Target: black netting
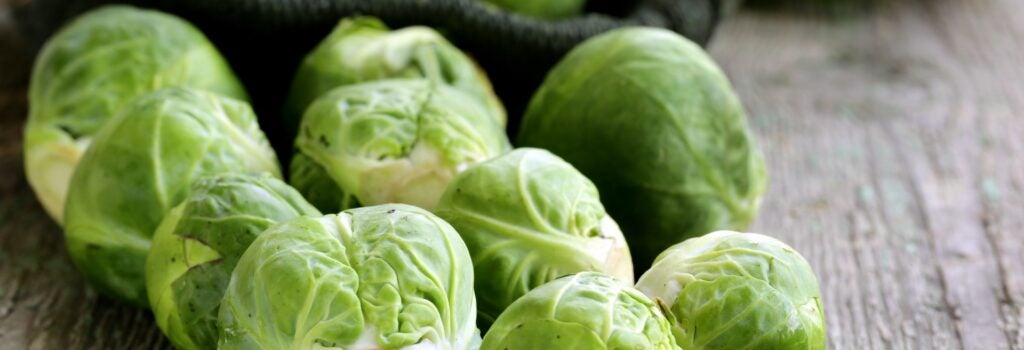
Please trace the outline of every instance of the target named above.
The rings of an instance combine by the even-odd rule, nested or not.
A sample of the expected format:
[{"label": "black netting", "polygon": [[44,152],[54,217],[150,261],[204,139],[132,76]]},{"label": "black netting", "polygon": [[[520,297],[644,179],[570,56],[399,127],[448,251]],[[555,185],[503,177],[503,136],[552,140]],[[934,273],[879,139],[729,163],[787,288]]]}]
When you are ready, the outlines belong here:
[{"label": "black netting", "polygon": [[509,131],[516,131],[519,117],[533,91],[556,61],[581,40],[610,29],[630,25],[645,25],[669,28],[701,44],[708,42],[719,15],[719,2],[729,0],[591,0],[588,9],[601,12],[558,21],[540,20],[491,9],[474,0],[141,0],[121,1],[99,0],[33,0],[28,5],[16,9],[15,17],[21,32],[36,48],[66,20],[86,10],[103,4],[117,2],[158,9],[184,17],[202,29],[225,55],[248,89],[262,124],[277,149],[286,149],[291,140],[282,140],[280,108],[295,69],[302,56],[326,35],[340,18],[352,15],[372,15],[380,18],[391,26],[426,25],[437,28],[454,43],[474,57],[488,73],[509,112]]}]

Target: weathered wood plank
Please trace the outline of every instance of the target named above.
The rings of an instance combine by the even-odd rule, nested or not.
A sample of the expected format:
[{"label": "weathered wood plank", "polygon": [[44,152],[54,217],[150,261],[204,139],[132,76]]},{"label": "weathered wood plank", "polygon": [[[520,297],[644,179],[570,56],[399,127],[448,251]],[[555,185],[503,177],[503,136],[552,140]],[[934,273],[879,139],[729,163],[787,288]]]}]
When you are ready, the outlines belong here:
[{"label": "weathered wood plank", "polygon": [[1024,242],[1018,228],[1024,223],[1024,156],[1024,123],[1020,120],[1024,108],[1024,71],[1020,64],[1024,54],[1024,18],[1019,1],[998,1],[957,4],[957,11],[939,26],[946,28],[966,28],[962,35],[947,34],[947,40],[955,55],[961,59],[963,76],[970,91],[976,96],[977,106],[973,117],[959,121],[974,128],[973,145],[966,149],[975,151],[967,157],[966,167],[973,175],[974,193],[978,208],[977,216],[986,239],[983,254],[993,256],[996,268],[988,278],[996,282],[986,285],[997,297],[993,301],[999,310],[999,318],[995,320],[998,327],[1006,336],[1006,342],[1012,349],[1024,349]]},{"label": "weathered wood plank", "polygon": [[838,19],[812,13],[745,12],[725,25],[712,49],[746,101],[768,158],[773,178],[756,231],[779,235],[805,253],[821,277],[829,324],[830,347],[836,349],[888,348],[905,349],[1022,349],[1021,325],[1022,243],[1013,226],[1021,224],[1022,122],[1014,112],[1024,110],[1019,62],[1023,56],[1021,2],[881,1],[866,4]]}]

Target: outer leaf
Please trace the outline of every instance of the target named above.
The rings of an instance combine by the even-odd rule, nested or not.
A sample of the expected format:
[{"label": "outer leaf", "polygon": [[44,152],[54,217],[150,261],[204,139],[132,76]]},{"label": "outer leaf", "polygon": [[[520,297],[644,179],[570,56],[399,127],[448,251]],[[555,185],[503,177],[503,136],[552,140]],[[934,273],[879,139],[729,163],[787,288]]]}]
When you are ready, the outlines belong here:
[{"label": "outer leaf", "polygon": [[756,214],[766,182],[764,163],[752,139],[742,107],[725,76],[700,47],[669,31],[651,28],[624,28],[591,38],[570,52],[551,72],[530,103],[519,134],[519,145],[546,148],[570,162],[597,185],[608,211],[621,224],[639,268],[645,268],[658,252],[684,239],[719,229],[742,229]]},{"label": "outer leaf", "polygon": [[583,271],[608,272],[625,285],[633,285],[633,272],[628,248],[614,220],[606,214],[593,184],[570,165],[547,151],[536,149],[520,149],[471,167],[456,177],[449,186],[436,211],[438,215],[452,224],[464,239],[474,260],[474,268],[477,272],[476,289],[480,303],[481,326],[485,329],[511,303],[534,288],[562,276]]},{"label": "outer leaf", "polygon": [[[460,91],[424,80],[390,80],[341,87],[324,95],[307,109],[300,133],[295,143],[297,154],[291,167],[300,175],[291,179],[292,185],[326,211],[345,208],[356,203],[371,205],[387,203],[407,203],[429,209],[434,207],[447,185],[457,172],[468,166],[505,152],[509,147],[507,139],[502,131],[481,107]],[[322,177],[326,175],[338,186],[333,191]]]},{"label": "outer leaf", "polygon": [[146,287],[157,323],[178,349],[215,349],[219,333],[217,322],[219,306],[231,274],[239,258],[254,239],[272,224],[302,215],[320,216],[319,212],[304,200],[298,192],[279,180],[267,174],[259,176],[226,173],[198,179],[192,186],[189,196],[164,219],[153,238],[153,247],[149,252],[146,264]]},{"label": "outer leaf", "polygon": [[142,306],[147,305],[143,276],[146,255],[150,247],[150,239],[166,214],[186,197],[191,182],[202,175],[226,172],[268,172],[278,177],[280,172],[274,154],[259,127],[248,103],[196,90],[169,88],[142,96],[132,101],[96,136],[96,140],[83,157],[72,180],[65,217],[68,249],[73,261],[91,283],[103,293]]},{"label": "outer leaf", "polygon": [[531,291],[516,301],[499,317],[483,339],[481,350],[556,349],[578,349],[583,350],[612,349],[677,349],[667,321],[654,303],[632,287],[624,286],[617,279],[598,273],[584,272],[555,280]]},{"label": "outer leaf", "polygon": [[272,227],[257,238],[242,257],[233,274],[220,311],[221,335],[220,348],[308,349],[318,347],[337,347],[351,349],[396,349],[406,347],[430,349],[467,349],[479,338],[475,326],[475,301],[472,288],[473,277],[469,255],[455,231],[444,221],[421,209],[405,205],[384,205],[355,209],[319,218],[297,218]]},{"label": "outer leaf", "polygon": [[29,118],[25,131],[25,166],[28,180],[49,215],[61,223],[68,188],[74,169],[95,135],[119,108],[135,97],[167,86],[184,86],[212,91],[240,99],[246,99],[245,92],[220,54],[198,30],[188,23],[171,15],[125,6],[108,6],[89,12],[74,20],[46,43],[35,63],[29,90],[30,107]]},{"label": "outer leaf", "polygon": [[720,231],[701,237],[691,239],[670,248],[658,257],[653,267],[640,278],[637,287],[665,308],[672,323],[674,334],[682,349],[826,349],[824,316],[816,277],[807,262],[793,249],[781,242],[763,235]]},{"label": "outer leaf", "polygon": [[344,191],[331,177],[322,166],[312,160],[303,153],[298,153],[293,155],[291,162],[289,175],[291,183],[301,190],[308,201],[317,208],[326,213],[336,213],[348,208],[353,208],[361,206],[353,195]]},{"label": "outer leaf", "polygon": [[306,108],[317,98],[336,87],[384,79],[421,78],[460,90],[482,105],[500,126],[504,126],[506,117],[504,108],[493,92],[487,76],[476,66],[474,62],[431,28],[416,26],[390,31],[379,19],[368,17],[357,17],[341,20],[329,36],[322,41],[303,61],[296,74],[285,106],[285,116],[291,128],[298,126]]}]

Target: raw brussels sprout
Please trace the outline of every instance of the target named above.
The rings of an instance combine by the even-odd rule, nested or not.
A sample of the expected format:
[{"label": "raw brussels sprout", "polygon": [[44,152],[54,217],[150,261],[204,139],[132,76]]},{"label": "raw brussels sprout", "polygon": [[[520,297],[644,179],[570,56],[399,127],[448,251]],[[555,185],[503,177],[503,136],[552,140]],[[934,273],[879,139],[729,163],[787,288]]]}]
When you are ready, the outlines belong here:
[{"label": "raw brussels sprout", "polygon": [[285,115],[289,125],[294,130],[309,105],[321,95],[339,86],[386,79],[409,79],[424,78],[433,82],[451,86],[464,92],[483,105],[493,118],[503,127],[506,119],[504,107],[494,94],[489,80],[473,61],[434,30],[428,27],[417,26],[391,31],[378,19],[369,17],[357,17],[342,20],[335,28],[302,62],[294,78],[285,106]]},{"label": "raw brussels sprout", "polygon": [[469,165],[488,159],[505,152],[510,147],[504,133],[481,106],[459,90],[420,79],[416,80],[390,80],[344,86],[325,94],[308,108],[302,122],[300,133],[295,142],[296,152],[291,164],[291,183],[323,212],[333,212],[352,207],[396,202],[416,205],[428,209],[432,209],[455,174]]},{"label": "raw brussels sprout", "polygon": [[475,326],[476,311],[471,260],[464,244],[451,226],[427,211],[407,205],[391,204],[355,209],[318,218],[300,217],[271,227],[256,239],[242,257],[234,271],[220,310],[220,349],[306,349],[332,347],[348,349],[466,349],[479,342],[479,333]]},{"label": "raw brussels sprout", "polygon": [[153,237],[153,244],[146,261],[146,286],[150,302],[158,325],[178,349],[216,349],[219,332],[217,326],[218,309],[232,272],[238,260],[255,237],[275,223],[300,216],[321,216],[319,212],[304,200],[299,193],[283,182],[267,174],[258,176],[230,173],[202,177],[192,184],[188,197],[165,217]]},{"label": "raw brussels sprout", "polygon": [[535,349],[586,350],[609,349],[677,349],[667,320],[655,304],[640,292],[629,286],[623,286],[619,280],[601,273],[584,272],[563,277],[536,288],[517,300],[499,317],[483,339],[481,350],[530,350]]},{"label": "raw brussels sprout", "polygon": [[628,248],[616,223],[606,213],[593,184],[569,164],[549,152],[538,149],[519,149],[469,168],[454,179],[442,198],[436,213],[455,227],[467,245],[474,261],[481,328],[485,329],[511,303],[532,289],[564,275],[585,271],[605,272],[617,278],[622,285],[633,285],[633,271]]},{"label": "raw brussels sprout", "polygon": [[743,109],[725,76],[700,47],[670,31],[652,28],[623,28],[594,37],[572,50],[550,73],[529,104],[519,135],[519,145],[546,148],[572,164],[595,183],[609,212],[622,227],[639,271],[643,271],[660,251],[686,238],[720,229],[742,229],[755,217],[766,182],[764,162],[752,138]]},{"label": "raw brussels sprout", "polygon": [[147,305],[143,274],[146,256],[151,244],[150,240],[157,227],[171,209],[185,199],[193,180],[205,174],[228,172],[268,172],[278,177],[280,172],[274,153],[257,124],[255,116],[247,103],[203,91],[179,88],[168,88],[138,97],[125,106],[96,136],[93,144],[82,158],[72,178],[65,216],[67,247],[74,263],[100,292],[142,306]]},{"label": "raw brussels sprout", "polygon": [[658,257],[652,268],[640,278],[637,288],[656,301],[666,313],[672,325],[672,331],[679,346],[684,350],[697,349],[801,349],[822,350],[826,348],[825,321],[817,280],[809,265],[800,254],[782,242],[764,235],[726,231],[719,231],[672,246]]},{"label": "raw brussels sprout", "polygon": [[212,91],[245,100],[245,92],[220,54],[195,27],[172,15],[125,6],[107,6],[87,13],[76,19],[47,42],[35,63],[29,90],[30,110],[25,132],[24,158],[28,181],[45,209],[58,223],[62,222],[65,199],[73,171],[98,130],[111,118],[120,107],[136,96],[167,86],[185,86]]},{"label": "raw brussels sprout", "polygon": [[482,0],[504,9],[529,16],[547,19],[558,19],[575,16],[581,13],[587,0]]}]

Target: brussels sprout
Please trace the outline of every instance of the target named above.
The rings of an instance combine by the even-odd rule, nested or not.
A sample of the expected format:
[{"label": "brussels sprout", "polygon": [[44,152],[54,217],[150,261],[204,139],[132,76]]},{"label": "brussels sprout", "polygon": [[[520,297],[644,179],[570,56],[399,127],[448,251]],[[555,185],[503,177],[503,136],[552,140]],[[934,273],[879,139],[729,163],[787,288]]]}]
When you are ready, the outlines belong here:
[{"label": "brussels sprout", "polygon": [[572,164],[595,183],[609,212],[622,227],[639,272],[647,267],[659,251],[686,238],[720,229],[742,229],[755,217],[766,182],[765,166],[747,124],[744,110],[724,75],[698,46],[667,30],[648,28],[623,28],[594,37],[571,51],[550,73],[529,104],[518,139],[520,145],[547,148]]},{"label": "brussels sprout", "polygon": [[547,19],[558,19],[575,16],[581,13],[587,0],[482,0],[504,9],[529,16]]},{"label": "brussels sprout", "polygon": [[616,223],[606,214],[594,185],[569,164],[549,152],[538,149],[521,149],[471,167],[453,179],[435,212],[455,227],[467,245],[474,261],[481,327],[485,329],[507,306],[530,290],[561,276],[582,271],[606,272],[618,278],[623,285],[633,285],[633,271],[628,248]]},{"label": "brussels sprout", "polygon": [[146,261],[146,285],[150,303],[159,326],[178,349],[215,349],[218,338],[217,318],[220,302],[237,261],[255,237],[274,223],[300,216],[321,216],[319,212],[304,200],[299,193],[283,182],[267,174],[256,176],[231,173],[202,177],[192,184],[188,197],[165,217],[153,237],[153,244]]},{"label": "brussels sprout", "polygon": [[166,214],[186,197],[191,182],[202,175],[236,171],[268,172],[278,176],[280,171],[274,153],[257,124],[254,114],[247,103],[202,91],[179,88],[168,88],[141,96],[130,102],[97,134],[93,144],[82,158],[72,178],[65,216],[67,246],[74,263],[100,292],[142,306],[147,306],[143,275],[146,255],[151,245],[150,239]]},{"label": "brussels sprout", "polygon": [[455,174],[467,166],[503,153],[510,147],[504,133],[480,106],[459,90],[421,80],[390,80],[344,86],[325,94],[308,108],[302,122],[301,131],[295,142],[297,153],[291,163],[292,174],[291,183],[323,212],[334,212],[361,204],[372,205],[394,202],[412,204],[428,209],[432,209]]},{"label": "brussels sprout", "polygon": [[629,286],[624,286],[615,278],[597,272],[583,272],[554,280],[531,291],[513,303],[498,318],[483,340],[481,350],[559,349],[564,350],[578,349],[585,350],[608,349],[677,349],[667,320],[654,303],[640,292]]},{"label": "brussels sprout", "polygon": [[764,235],[726,231],[719,231],[672,246],[658,257],[653,267],[640,278],[637,288],[656,301],[666,313],[672,325],[672,331],[679,346],[684,350],[695,349],[826,349],[824,316],[819,289],[814,273],[802,256],[786,244]]},{"label": "brussels sprout", "polygon": [[221,337],[219,343],[221,349],[306,349],[328,347],[351,349],[466,349],[480,340],[475,324],[476,311],[471,260],[464,244],[451,226],[425,210],[400,203],[355,209],[318,218],[301,217],[273,226],[259,236],[241,258],[233,273],[220,310]]},{"label": "brussels sprout", "polygon": [[285,116],[288,124],[294,131],[307,107],[321,95],[339,86],[386,79],[407,79],[423,78],[461,90],[483,105],[493,118],[503,127],[506,119],[504,107],[494,94],[486,74],[476,66],[474,62],[435,31],[427,27],[417,26],[391,31],[378,19],[369,17],[357,17],[342,20],[336,27],[302,62],[294,78],[285,106]]},{"label": "brussels sprout", "polygon": [[56,222],[61,223],[68,188],[74,169],[95,135],[120,107],[136,96],[167,86],[185,86],[212,91],[245,100],[246,94],[222,57],[201,33],[187,22],[171,15],[124,6],[107,6],[87,13],[76,19],[47,42],[35,63],[29,90],[30,110],[25,132],[24,158],[28,181],[45,209]]}]

